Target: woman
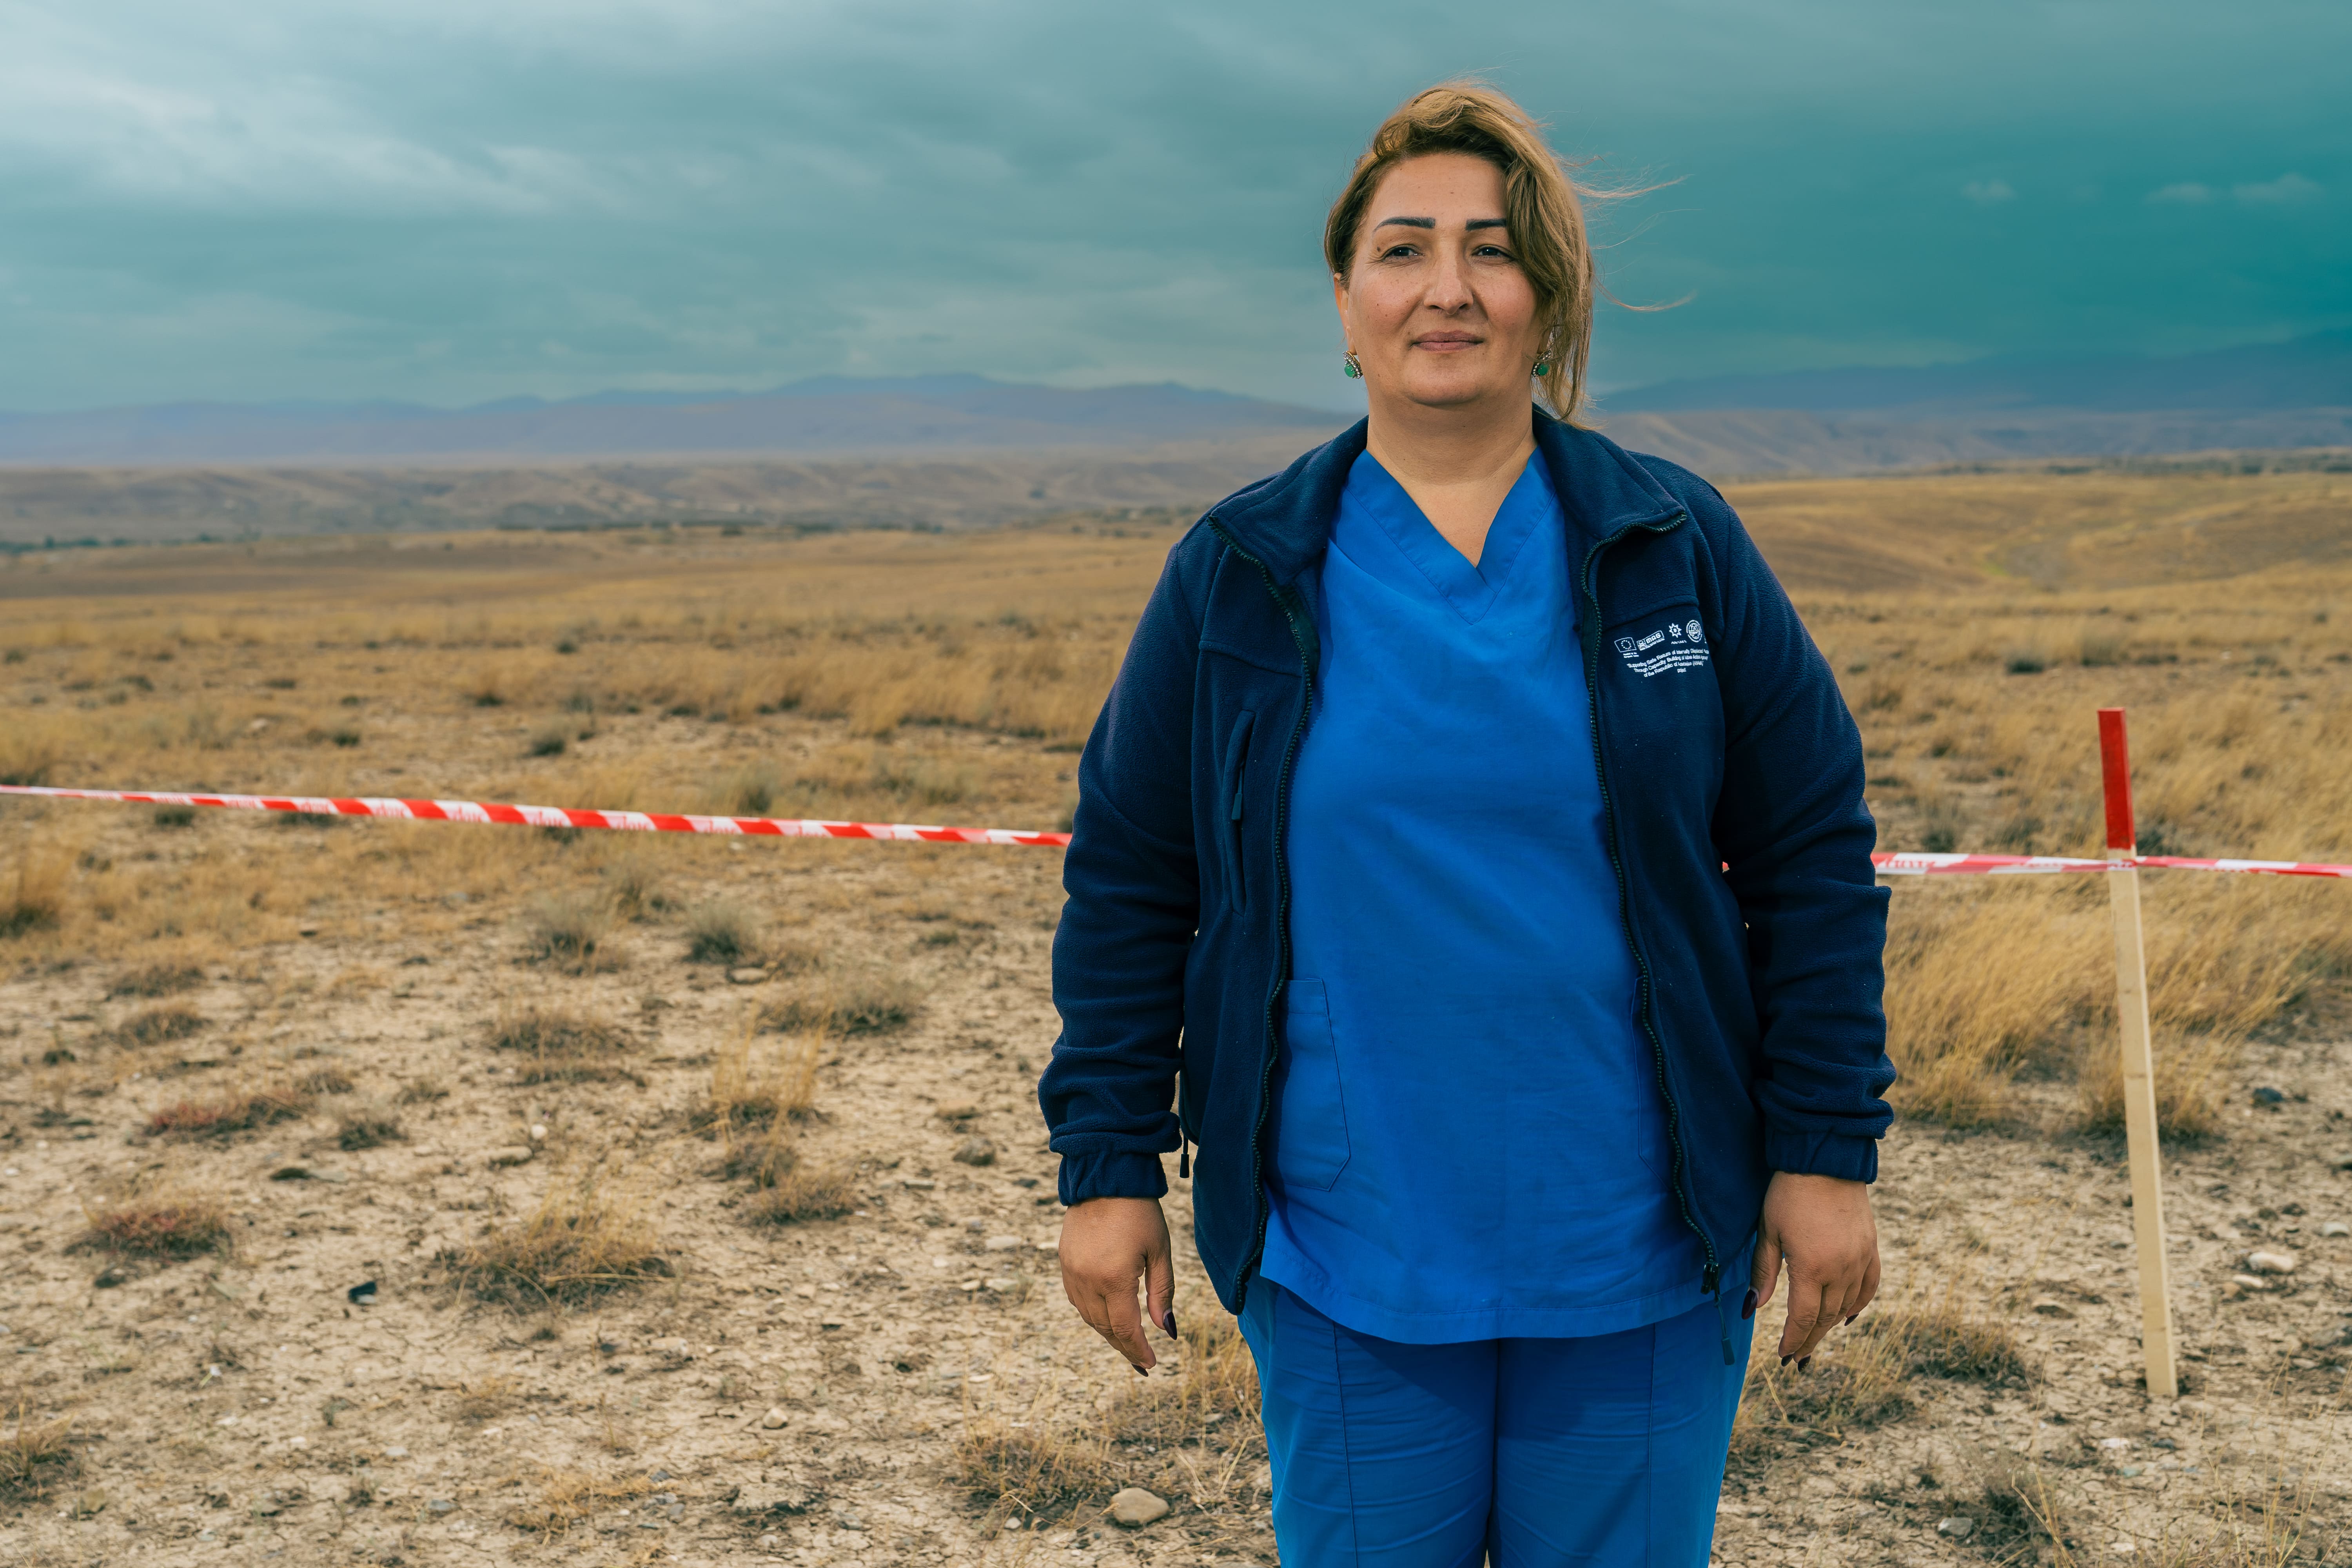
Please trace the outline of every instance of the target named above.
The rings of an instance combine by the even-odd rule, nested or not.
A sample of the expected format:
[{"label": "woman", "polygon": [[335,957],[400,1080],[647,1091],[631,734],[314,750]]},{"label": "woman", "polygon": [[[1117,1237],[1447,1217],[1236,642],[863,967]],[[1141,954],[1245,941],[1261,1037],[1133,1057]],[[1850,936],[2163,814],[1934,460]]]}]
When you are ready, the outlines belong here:
[{"label": "woman", "polygon": [[1369,392],[1367,421],[1213,510],[1173,550],[1084,756],[1054,982],[1065,1029],[1040,1088],[1061,1170],[1065,1288],[1082,1315],[1146,1375],[1156,1360],[1141,1322],[1176,1332],[1161,1154],[1198,1144],[1194,1221],[1202,1261],[1258,1361],[1282,1557],[1287,1564],[1704,1564],[1746,1358],[1740,1320],[1791,1277],[1780,1357],[1799,1361],[1873,1299],[1879,1274],[1867,1190],[1889,1114],[1880,997],[1885,895],[1874,884],[1859,737],[1827,667],[1731,510],[1705,480],[1576,426],[1595,283],[1575,189],[1532,121],[1507,98],[1472,82],[1424,91],[1383,123],[1330,213],[1325,240],[1350,374]]}]

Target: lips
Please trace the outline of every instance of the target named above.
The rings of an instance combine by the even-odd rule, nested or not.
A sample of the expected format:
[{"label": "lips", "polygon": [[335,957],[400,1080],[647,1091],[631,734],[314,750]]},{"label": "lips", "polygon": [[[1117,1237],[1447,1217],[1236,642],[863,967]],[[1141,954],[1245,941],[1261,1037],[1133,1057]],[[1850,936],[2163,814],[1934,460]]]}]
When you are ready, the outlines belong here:
[{"label": "lips", "polygon": [[1440,352],[1456,352],[1478,345],[1483,340],[1473,335],[1441,333],[1416,340],[1413,347]]}]

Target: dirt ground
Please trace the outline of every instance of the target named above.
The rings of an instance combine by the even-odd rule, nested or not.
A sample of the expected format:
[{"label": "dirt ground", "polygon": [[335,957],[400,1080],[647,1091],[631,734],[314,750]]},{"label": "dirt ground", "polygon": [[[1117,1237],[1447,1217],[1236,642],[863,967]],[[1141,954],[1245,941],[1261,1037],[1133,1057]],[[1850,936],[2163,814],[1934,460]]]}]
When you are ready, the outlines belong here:
[{"label": "dirt ground", "polygon": [[[765,842],[728,846],[701,887],[796,918],[798,937],[903,962],[925,999],[903,1031],[842,1038],[822,1067],[810,1152],[856,1169],[858,1210],[841,1219],[754,1230],[688,1117],[760,985],[690,963],[659,920],[630,929],[620,969],[573,978],[521,960],[512,921],[478,916],[430,941],[358,908],[213,966],[186,996],[208,1025],[160,1052],[90,1044],[148,1004],[108,996],[121,973],[102,952],[0,985],[7,1275],[0,1289],[11,1384],[37,1410],[67,1415],[79,1472],[0,1525],[10,1562],[495,1561],[864,1563],[1273,1560],[1257,1449],[1121,1456],[1177,1510],[1135,1533],[1100,1523],[1099,1500],[1036,1531],[1000,1532],[955,1479],[958,1435],[973,1423],[1083,1431],[1129,1395],[1130,1374],[1071,1319],[1050,1252],[1059,1211],[1030,1085],[1055,1032],[1046,985],[1056,866],[1050,852]],[[1916,1377],[1907,1414],[1836,1442],[1783,1444],[1730,1478],[1717,1542],[1721,1562],[1979,1562],[2001,1518],[1956,1541],[1937,1525],[1984,1510],[1986,1478],[2020,1457],[2037,1465],[2084,1562],[2203,1536],[2229,1504],[2264,1505],[2336,1562],[2348,1488],[2342,1383],[2352,1242],[2321,1228],[2352,1211],[2341,1038],[2286,1035],[2249,1055],[2227,1136],[2170,1156],[2168,1216],[2189,1396],[2152,1405],[2139,1388],[2125,1179],[2117,1148],[2074,1139],[1898,1128],[1878,1194],[1890,1303],[1951,1293],[2012,1329],[2038,1375],[2013,1388]],[[454,1288],[437,1259],[593,1161],[648,1208],[676,1274],[557,1313],[484,1304]],[[437,1082],[449,1095],[404,1109],[404,1140],[353,1152],[336,1146],[331,1095],[311,1117],[194,1144],[142,1136],[143,1120],[197,1079],[236,1073],[238,1054],[347,1074],[354,1103]],[[633,1025],[642,1080],[517,1087],[481,1041],[503,1007],[547,993]],[[75,1249],[89,1203],[161,1169],[230,1205],[236,1234],[226,1254],[157,1264]],[[2250,1295],[2229,1283],[2256,1246],[2296,1254],[2297,1270]],[[275,824],[214,815],[196,836],[285,834]],[[156,830],[123,811],[105,829],[129,853]],[[326,835],[516,830],[348,824]],[[1186,1316],[1215,1312],[1195,1268],[1181,1282]],[[985,1167],[952,1158],[974,1133],[997,1150]],[[536,1125],[545,1131],[528,1162],[496,1166]],[[547,1520],[586,1488],[590,1506],[560,1529]],[[61,1040],[79,1059],[44,1067],[41,1048]],[[743,1512],[745,1494],[799,1505]]]},{"label": "dirt ground", "polygon": [[[681,837],[12,804],[0,807],[0,1563],[1175,1563],[1273,1561],[1263,1451],[1232,1343],[1182,1236],[1188,1198],[1175,1181],[1182,1342],[1145,1384],[1075,1321],[1057,1288],[1052,1167],[1032,1089],[1056,1031],[1047,987],[1059,859],[1049,850]],[[2160,1563],[2183,1568],[2352,1561],[2344,1371],[2352,1342],[2352,1085],[2326,967],[2326,887],[2247,879],[2208,904],[2166,895],[2151,873],[2151,963],[2179,970],[2193,928],[2294,900],[2309,999],[2267,1019],[2215,1080],[2213,1131],[2168,1150],[2168,1216],[2185,1396],[2152,1405],[2142,1390],[2122,1147],[2087,1132],[2065,1050],[2011,1051],[1981,1126],[1900,1121],[1883,1153],[1883,1302],[1799,1374],[1753,1374],[1717,1534],[1723,1563]],[[1050,828],[1070,800],[1073,740],[1162,540],[1089,537],[1066,581],[958,543],[848,537],[793,546],[715,538],[631,546],[652,564],[700,552],[720,598],[756,567],[798,584],[797,616],[864,594],[913,627],[751,632],[653,576],[589,605],[552,564],[484,586],[511,626],[436,580],[415,611],[239,581],[201,615],[153,592],[58,603],[53,628],[5,649],[0,773],[58,783],[163,784],[743,809]],[[1862,605],[1820,615],[1873,741],[1874,804],[1897,836],[1934,828],[1937,768],[1988,797],[1947,824],[1978,847],[1995,813],[2000,790],[2045,789],[2017,758],[2073,754],[2075,738],[2006,712],[2028,692],[2071,715],[2127,676],[2147,707],[2181,669],[2179,711],[2256,714],[2310,770],[2267,784],[2233,759],[2214,800],[2317,800],[2305,854],[2334,852],[2324,781],[2340,624],[2298,605],[2271,664],[2180,637],[2178,663],[2074,662],[2025,676],[1999,628],[1982,658],[1877,646],[1912,624]],[[800,1171],[844,1177],[847,1212],[784,1222],[708,1110],[733,1069],[818,1048],[812,1108],[788,1135]],[[463,1266],[482,1248],[591,1210],[658,1264],[566,1301],[484,1298]],[[2095,973],[2103,915],[2017,884],[1984,889],[1969,919],[2016,925],[1996,971]],[[92,1244],[92,1224],[175,1194],[225,1212],[228,1232],[173,1258]],[[518,1017],[551,1007],[615,1031],[608,1054],[561,1072],[498,1042]],[[1908,984],[1955,966],[1927,888],[1895,888]],[[784,689],[940,684],[967,668],[988,677],[860,719]],[[894,1005],[819,1036],[790,1022],[813,994],[864,985]],[[2100,1014],[2061,994],[2043,1021],[2062,1042],[2109,1039]],[[1172,1506],[1136,1531],[1106,1519],[1111,1490],[1134,1484]],[[2179,1005],[2191,1024],[2236,973],[2200,960]],[[695,962],[696,933],[733,909],[747,952]],[[232,1097],[253,1110],[242,1131],[157,1125]],[[585,959],[547,941],[583,911],[610,921]],[[811,575],[828,552],[873,555],[868,582]],[[2053,909],[2088,929],[2063,961],[2041,938]],[[2179,812],[2226,850],[2263,841]],[[2248,1273],[2254,1250],[2292,1256],[2291,1273]],[[1930,1018],[1910,1048],[1960,1033]],[[1003,594],[1005,613],[943,609]]]}]

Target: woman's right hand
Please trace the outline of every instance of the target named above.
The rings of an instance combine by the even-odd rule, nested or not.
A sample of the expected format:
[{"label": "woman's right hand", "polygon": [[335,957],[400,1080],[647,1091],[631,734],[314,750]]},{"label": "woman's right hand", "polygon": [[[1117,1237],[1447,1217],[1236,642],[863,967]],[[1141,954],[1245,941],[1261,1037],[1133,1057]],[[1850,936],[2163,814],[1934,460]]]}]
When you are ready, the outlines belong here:
[{"label": "woman's right hand", "polygon": [[[1088,1200],[1070,1209],[1065,1217],[1058,1247],[1065,1292],[1082,1318],[1145,1375],[1156,1361],[1142,1327],[1145,1313],[1172,1337],[1176,1331],[1172,1307],[1173,1285],[1169,1230],[1157,1200],[1106,1197]],[[1139,1311],[1136,1292],[1139,1278],[1145,1283],[1146,1306]]]}]

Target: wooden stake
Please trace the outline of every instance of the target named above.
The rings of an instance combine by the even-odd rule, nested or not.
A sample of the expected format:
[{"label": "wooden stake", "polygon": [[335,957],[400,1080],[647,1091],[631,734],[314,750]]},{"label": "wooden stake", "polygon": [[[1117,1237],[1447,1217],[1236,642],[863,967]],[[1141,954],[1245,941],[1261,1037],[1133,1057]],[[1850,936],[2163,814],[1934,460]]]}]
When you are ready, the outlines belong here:
[{"label": "wooden stake", "polygon": [[2147,1390],[2152,1398],[2169,1400],[2178,1397],[2161,1192],[2159,1137],[2152,1066],[2152,1049],[2125,717],[2122,709],[2098,710],[2108,859],[2118,864],[2108,874],[2115,936],[2123,1090]]}]

